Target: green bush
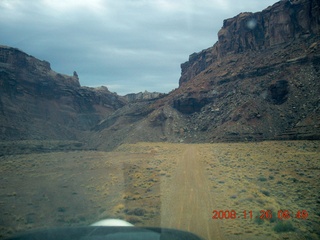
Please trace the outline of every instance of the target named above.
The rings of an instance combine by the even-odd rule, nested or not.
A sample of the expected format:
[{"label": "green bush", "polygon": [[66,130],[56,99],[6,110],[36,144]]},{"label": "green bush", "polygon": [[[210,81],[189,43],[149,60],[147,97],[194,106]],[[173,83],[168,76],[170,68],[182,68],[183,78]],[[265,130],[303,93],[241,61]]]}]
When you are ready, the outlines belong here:
[{"label": "green bush", "polygon": [[255,210],[253,214],[254,218],[255,216],[254,223],[255,223],[259,225],[260,225],[264,224],[265,220],[260,218],[260,212],[261,211]]},{"label": "green bush", "polygon": [[270,192],[266,190],[260,190],[260,192],[266,196],[270,196]]},{"label": "green bush", "polygon": [[262,225],[263,224],[265,220],[260,218],[261,217],[258,217],[254,219],[254,222],[259,225]]},{"label": "green bush", "polygon": [[263,177],[264,176],[260,176],[259,175],[258,180],[262,182],[267,181],[267,178]]},{"label": "green bush", "polygon": [[274,229],[274,231],[278,233],[283,232],[287,232],[294,231],[295,229],[295,228],[290,221],[278,221],[276,225],[275,225],[273,229]]}]

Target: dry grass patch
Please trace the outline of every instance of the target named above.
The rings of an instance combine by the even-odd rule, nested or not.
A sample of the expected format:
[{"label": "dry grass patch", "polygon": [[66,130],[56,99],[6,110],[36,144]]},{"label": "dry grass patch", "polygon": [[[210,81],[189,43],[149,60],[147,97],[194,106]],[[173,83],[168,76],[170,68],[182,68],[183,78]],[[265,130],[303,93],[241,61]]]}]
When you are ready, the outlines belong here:
[{"label": "dry grass patch", "polygon": [[[171,191],[163,186],[179,189],[172,180],[177,172],[179,159],[190,145],[162,143],[139,143],[122,145],[112,152],[83,151],[40,153],[0,156],[0,210],[1,214],[0,229],[3,238],[17,231],[29,229],[56,226],[79,226],[88,225],[103,218],[114,217],[124,219],[139,226],[161,226],[161,218],[169,217],[161,215],[164,200]],[[253,219],[238,218],[234,220],[221,220],[221,229],[226,235],[226,239],[280,239],[284,237],[292,239],[317,239],[320,235],[320,210],[319,191],[320,147],[319,141],[283,141],[281,142],[199,144],[194,145],[209,184],[208,192],[214,203],[204,214],[210,215],[213,210],[234,210],[240,215],[244,210],[253,212]],[[294,213],[300,210],[308,210],[308,220],[292,219],[286,225],[273,218],[262,222],[256,218],[262,210],[271,210],[276,213],[279,209],[287,209]]]}]

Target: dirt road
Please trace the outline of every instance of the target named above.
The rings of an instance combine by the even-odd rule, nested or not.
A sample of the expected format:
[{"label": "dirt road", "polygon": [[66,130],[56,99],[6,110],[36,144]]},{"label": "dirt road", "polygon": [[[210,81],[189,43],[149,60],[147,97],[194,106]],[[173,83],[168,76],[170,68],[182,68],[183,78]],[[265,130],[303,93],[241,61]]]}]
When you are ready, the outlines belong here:
[{"label": "dirt road", "polygon": [[210,186],[208,178],[205,175],[203,164],[200,157],[197,146],[193,145],[186,145],[184,152],[178,160],[172,176],[172,181],[168,182],[168,186],[162,186],[162,189],[168,189],[165,196],[162,199],[162,203],[161,226],[190,231],[206,239],[224,239],[219,229],[219,223],[212,220],[212,211],[214,204],[214,197],[210,191]]}]

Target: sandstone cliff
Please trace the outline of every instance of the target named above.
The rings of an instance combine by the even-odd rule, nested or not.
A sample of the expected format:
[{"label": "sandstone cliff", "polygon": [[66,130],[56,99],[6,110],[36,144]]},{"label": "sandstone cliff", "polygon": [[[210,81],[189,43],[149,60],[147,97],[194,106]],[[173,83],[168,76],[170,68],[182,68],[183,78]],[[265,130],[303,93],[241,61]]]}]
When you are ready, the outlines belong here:
[{"label": "sandstone cliff", "polygon": [[293,1],[283,0],[260,12],[254,13],[241,13],[235,17],[224,20],[223,25],[218,34],[218,42],[212,47],[198,53],[190,54],[189,61],[181,65],[182,75],[179,81],[180,86],[191,79],[205,69],[214,62],[218,61],[228,55],[241,53],[249,51],[256,51],[273,48],[281,48],[279,45],[289,43],[297,39],[302,40],[314,35],[319,35],[320,31],[320,16],[319,1],[315,0],[297,0]]},{"label": "sandstone cliff", "polygon": [[64,75],[54,72],[51,68],[48,62],[39,60],[17,49],[4,46],[0,46],[0,140],[27,139],[77,139],[78,133],[90,129],[107,115],[124,105],[126,101],[115,94],[109,92],[107,88],[103,87],[95,89],[86,87],[81,87],[76,72],[71,76]]}]

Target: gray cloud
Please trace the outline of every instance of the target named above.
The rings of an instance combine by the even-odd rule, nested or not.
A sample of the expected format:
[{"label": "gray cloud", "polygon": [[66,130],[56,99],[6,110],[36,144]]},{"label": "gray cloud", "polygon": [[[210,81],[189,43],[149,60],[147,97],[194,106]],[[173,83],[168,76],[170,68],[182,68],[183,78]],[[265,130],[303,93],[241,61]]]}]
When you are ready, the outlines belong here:
[{"label": "gray cloud", "polygon": [[38,58],[49,61],[55,71],[71,75],[75,69],[79,74],[81,85],[88,86],[98,86],[105,85],[112,91],[122,94],[147,90],[154,91],[167,92],[178,86],[178,82],[180,75],[180,64],[188,60],[190,54],[212,46],[217,40],[217,33],[221,27],[224,19],[232,17],[243,11],[260,11],[273,4],[276,0],[245,0],[240,2],[236,0],[126,0],[52,0],[0,0],[0,44],[16,47]]}]

